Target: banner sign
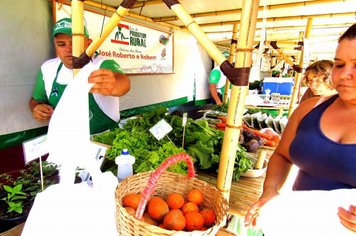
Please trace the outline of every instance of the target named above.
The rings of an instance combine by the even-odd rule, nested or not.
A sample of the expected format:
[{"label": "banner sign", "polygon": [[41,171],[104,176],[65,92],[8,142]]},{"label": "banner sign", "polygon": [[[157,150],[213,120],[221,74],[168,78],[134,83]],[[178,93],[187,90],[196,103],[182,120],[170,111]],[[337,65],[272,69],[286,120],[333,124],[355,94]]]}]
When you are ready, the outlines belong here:
[{"label": "banner sign", "polygon": [[173,35],[148,28],[130,23],[120,22],[115,30],[110,34],[108,38],[101,46],[98,51],[101,55],[112,58],[118,62],[126,74],[135,73],[173,73]]},{"label": "banner sign", "polygon": [[[173,53],[174,37],[173,33],[158,30],[133,23],[124,21],[120,21],[117,26],[109,35],[96,51],[100,54],[117,61],[123,71],[127,74],[168,73],[174,73],[173,62]],[[93,40],[101,35],[102,22],[104,27],[110,18],[99,14],[88,11],[84,11],[84,16],[90,37]],[[66,17],[70,17],[67,13],[71,11],[70,6],[64,5],[57,9],[57,20]]]}]

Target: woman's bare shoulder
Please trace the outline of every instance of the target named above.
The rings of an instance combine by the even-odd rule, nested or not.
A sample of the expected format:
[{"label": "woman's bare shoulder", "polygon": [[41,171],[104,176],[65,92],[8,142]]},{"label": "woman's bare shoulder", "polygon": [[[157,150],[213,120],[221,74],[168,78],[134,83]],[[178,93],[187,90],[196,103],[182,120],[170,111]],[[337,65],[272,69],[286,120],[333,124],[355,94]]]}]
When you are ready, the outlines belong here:
[{"label": "woman's bare shoulder", "polygon": [[318,103],[320,99],[320,97],[313,97],[303,102],[297,107],[293,113],[294,116],[301,118],[303,117],[313,109]]}]

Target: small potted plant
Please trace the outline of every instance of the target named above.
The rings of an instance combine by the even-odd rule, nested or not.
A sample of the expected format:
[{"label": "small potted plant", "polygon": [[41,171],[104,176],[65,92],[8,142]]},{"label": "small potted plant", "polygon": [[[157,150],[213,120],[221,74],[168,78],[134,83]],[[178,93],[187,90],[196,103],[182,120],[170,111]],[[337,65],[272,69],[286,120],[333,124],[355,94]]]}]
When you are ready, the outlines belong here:
[{"label": "small potted plant", "polygon": [[[36,195],[43,190],[40,181],[40,170],[38,161],[34,161],[26,165],[22,170],[6,173],[0,175],[0,233],[10,229],[25,221],[32,206]],[[58,165],[44,161],[42,162],[43,182],[44,189],[49,186],[59,182],[58,173]]]}]

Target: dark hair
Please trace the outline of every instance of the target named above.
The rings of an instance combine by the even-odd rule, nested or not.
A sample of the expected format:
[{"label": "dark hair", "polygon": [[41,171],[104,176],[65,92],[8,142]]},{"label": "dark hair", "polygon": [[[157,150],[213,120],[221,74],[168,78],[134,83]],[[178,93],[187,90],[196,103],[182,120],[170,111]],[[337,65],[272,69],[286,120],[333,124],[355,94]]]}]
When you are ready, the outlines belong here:
[{"label": "dark hair", "polygon": [[338,41],[340,43],[342,40],[347,39],[351,40],[352,39],[356,38],[356,23],[352,25],[340,36],[340,37]]}]

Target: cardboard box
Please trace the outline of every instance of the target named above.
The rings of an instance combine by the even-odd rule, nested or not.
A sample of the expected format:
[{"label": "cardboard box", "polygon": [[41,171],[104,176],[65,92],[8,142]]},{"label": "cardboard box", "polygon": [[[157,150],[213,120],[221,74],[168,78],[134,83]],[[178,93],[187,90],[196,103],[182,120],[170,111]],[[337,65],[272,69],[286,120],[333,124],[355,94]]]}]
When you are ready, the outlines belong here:
[{"label": "cardboard box", "polygon": [[262,84],[262,93],[265,94],[266,94],[266,90],[269,89],[270,90],[270,94],[274,93],[278,93],[282,95],[291,95],[294,83],[294,78],[292,77],[286,77],[288,78],[280,77],[265,77]]}]

